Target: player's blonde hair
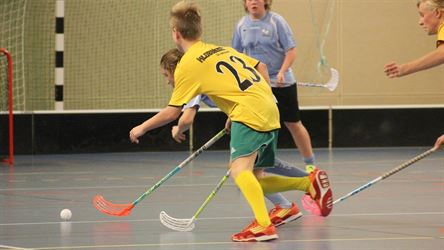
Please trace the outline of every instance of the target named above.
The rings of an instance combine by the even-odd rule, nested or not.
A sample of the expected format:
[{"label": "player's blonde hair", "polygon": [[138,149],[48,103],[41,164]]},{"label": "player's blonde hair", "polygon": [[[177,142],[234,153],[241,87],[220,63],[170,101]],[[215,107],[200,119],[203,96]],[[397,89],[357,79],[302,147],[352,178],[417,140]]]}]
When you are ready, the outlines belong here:
[{"label": "player's blonde hair", "polygon": [[161,58],[160,63],[160,67],[164,69],[173,75],[177,65],[182,57],[184,53],[182,52],[178,49],[176,48],[175,48],[168,50]]},{"label": "player's blonde hair", "polygon": [[[266,11],[269,11],[271,8],[272,0],[264,0],[264,6]],[[248,8],[246,6],[246,0],[243,0],[244,6],[245,13],[246,11],[248,14]]]},{"label": "player's blonde hair", "polygon": [[200,11],[196,4],[192,1],[182,0],[173,6],[170,12],[170,22],[171,28],[175,29],[181,34],[184,39],[189,40],[196,40],[200,38],[202,34],[202,28]]},{"label": "player's blonde hair", "polygon": [[417,3],[417,7],[419,7],[421,3],[427,4],[425,5],[431,10],[438,10],[442,12],[444,12],[444,0],[418,0]]}]

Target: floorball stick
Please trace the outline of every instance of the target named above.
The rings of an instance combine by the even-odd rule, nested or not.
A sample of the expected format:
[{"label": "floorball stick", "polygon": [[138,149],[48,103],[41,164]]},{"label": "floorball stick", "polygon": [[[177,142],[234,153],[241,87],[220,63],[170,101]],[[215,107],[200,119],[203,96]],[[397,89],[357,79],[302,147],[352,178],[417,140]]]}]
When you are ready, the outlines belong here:
[{"label": "floorball stick", "polygon": [[141,201],[148,195],[158,188],[162,184],[173,176],[193,160],[204,151],[226,134],[226,129],[223,129],[212,138],[206,143],[192,154],[186,159],[166,175],[153,186],[148,190],[131,203],[125,204],[116,204],[108,201],[100,195],[96,195],[93,199],[93,204],[99,211],[108,215],[117,216],[125,216],[129,215],[132,209]]},{"label": "floorball stick", "polygon": [[339,82],[339,74],[337,70],[333,68],[330,68],[331,74],[331,76],[328,82],[324,84],[319,83],[315,83],[299,82],[297,84],[298,86],[313,87],[321,87],[326,88],[330,91],[334,91],[337,87]]},{"label": "floorball stick", "polygon": [[[399,165],[393,169],[389,171],[369,182],[359,187],[345,195],[334,201],[333,204],[336,204],[343,201],[352,196],[357,194],[373,185],[378,182],[387,178],[415,163],[420,160],[426,157],[437,150],[436,148],[432,148],[421,154]],[[312,199],[308,199],[306,195],[302,200],[303,207],[308,211],[316,215],[320,215],[319,207],[313,203]]]},{"label": "floorball stick", "polygon": [[169,216],[165,211],[161,211],[159,217],[162,224],[171,229],[177,231],[190,231],[194,229],[195,225],[195,221],[203,210],[207,205],[214,197],[219,190],[228,178],[230,174],[230,170],[227,171],[227,172],[220,181],[193,216],[192,218],[186,219],[180,219]]},{"label": "floorball stick", "polygon": [[[310,87],[317,87],[326,88],[331,91],[333,91],[337,88],[339,81],[339,74],[337,70],[333,68],[330,68],[331,75],[330,78],[327,83],[324,84],[320,83],[301,82],[297,82],[298,87],[299,86]],[[276,84],[276,82],[272,82],[275,84]]]},{"label": "floorball stick", "polygon": [[360,187],[341,197],[333,202],[333,204],[335,204],[343,201],[351,196],[352,196],[373,185],[378,182],[387,178],[392,175],[393,175],[398,172],[422,159],[426,157],[432,153],[437,149],[433,148],[405,162],[393,169],[380,176],[364,185]]}]

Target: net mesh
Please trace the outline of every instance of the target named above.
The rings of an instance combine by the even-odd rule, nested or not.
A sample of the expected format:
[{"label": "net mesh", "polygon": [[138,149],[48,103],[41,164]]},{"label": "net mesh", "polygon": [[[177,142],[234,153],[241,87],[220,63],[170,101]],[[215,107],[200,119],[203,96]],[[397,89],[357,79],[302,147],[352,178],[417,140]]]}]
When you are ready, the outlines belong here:
[{"label": "net mesh", "polygon": [[12,163],[12,151],[9,150],[12,149],[10,138],[12,132],[10,124],[12,117],[9,113],[10,109],[9,103],[12,101],[9,95],[10,87],[9,89],[10,83],[10,74],[9,67],[11,64],[2,48],[0,54],[0,96],[1,100],[0,105],[1,110],[0,113],[0,162],[8,162]]},{"label": "net mesh", "polygon": [[7,57],[2,54],[0,54],[0,99],[1,97],[0,106],[0,110],[4,112],[4,111],[8,111],[8,76],[7,78],[8,70],[8,66],[6,58]]},{"label": "net mesh", "polygon": [[[24,110],[26,106],[25,103],[26,98],[25,91],[24,53],[24,25],[26,4],[26,0],[14,0],[10,1],[0,1],[0,48],[6,48],[11,53],[14,71],[13,72],[13,110]],[[0,104],[1,111],[8,111],[8,106],[7,89],[8,88],[7,73],[7,65],[5,56],[1,56],[1,69],[0,88],[2,92],[1,95],[1,106]]]},{"label": "net mesh", "polygon": [[[164,52],[173,47],[169,26],[169,10],[178,0],[94,0],[65,1],[64,50],[64,107],[69,110],[90,109],[135,109],[160,108],[166,105],[171,92],[159,72],[159,59]],[[0,1],[0,46],[8,49],[13,56],[14,66],[14,110],[54,110],[55,14],[55,0],[28,1],[24,0]],[[197,2],[202,11],[205,41],[229,46],[234,24],[244,14],[241,0],[198,0]]]},{"label": "net mesh", "polygon": [[[169,25],[169,11],[178,0],[148,1],[133,0],[129,1],[89,0],[80,0],[65,2],[65,88],[65,109],[125,109],[156,108],[165,107],[171,94],[171,90],[159,72],[159,59],[164,52],[173,47]],[[204,31],[204,39],[208,42],[229,45],[234,22],[243,14],[241,1],[206,1],[197,1],[202,11]]]},{"label": "net mesh", "polygon": [[[65,0],[64,89],[64,108],[68,110],[93,109],[134,109],[163,108],[167,103],[172,92],[159,72],[159,59],[164,52],[173,47],[169,25],[169,10],[179,0],[83,0],[69,1]],[[54,98],[55,24],[55,0],[9,0],[0,2],[0,47],[5,47],[12,52],[14,63],[14,110],[54,110]],[[295,34],[301,52],[295,64],[297,79],[303,81],[325,82],[329,76],[326,65],[321,69],[327,69],[327,73],[319,72],[317,66],[319,57],[323,57],[322,46],[328,33],[331,13],[335,0],[323,1],[317,0],[301,1],[297,19],[292,21],[298,24]],[[245,14],[242,0],[195,0],[201,9],[203,20],[203,39],[207,42],[230,46],[233,29],[238,20]],[[295,16],[295,10],[281,7],[284,3],[277,2],[273,4],[279,9],[279,13],[290,19]],[[304,88],[301,92],[302,98],[308,90],[310,92],[323,90]]]},{"label": "net mesh", "polygon": [[46,0],[32,1],[27,0],[25,26],[25,50],[26,102],[28,110],[54,110],[54,85],[55,37],[55,0]]}]

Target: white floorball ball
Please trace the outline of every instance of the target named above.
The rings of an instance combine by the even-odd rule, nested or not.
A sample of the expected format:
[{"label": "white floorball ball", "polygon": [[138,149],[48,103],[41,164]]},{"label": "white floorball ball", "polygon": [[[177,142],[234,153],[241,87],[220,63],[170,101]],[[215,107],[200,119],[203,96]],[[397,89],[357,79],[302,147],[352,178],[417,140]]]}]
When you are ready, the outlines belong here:
[{"label": "white floorball ball", "polygon": [[60,213],[60,218],[65,221],[67,221],[71,219],[72,215],[72,213],[70,209],[63,209]]}]

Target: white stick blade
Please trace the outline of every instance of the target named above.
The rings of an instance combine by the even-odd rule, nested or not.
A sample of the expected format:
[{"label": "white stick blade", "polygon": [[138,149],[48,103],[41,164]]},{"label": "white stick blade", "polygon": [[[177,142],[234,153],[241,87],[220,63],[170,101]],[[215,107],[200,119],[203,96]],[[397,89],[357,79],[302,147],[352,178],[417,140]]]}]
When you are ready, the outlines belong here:
[{"label": "white stick blade", "polygon": [[160,215],[159,216],[161,223],[165,226],[173,230],[178,231],[186,232],[191,231],[193,230],[195,226],[194,222],[194,218],[190,219],[180,219],[174,218],[168,215],[165,211],[161,211]]},{"label": "white stick blade", "polygon": [[326,86],[330,91],[334,91],[337,87],[339,82],[339,74],[337,70],[333,68],[330,68],[331,74],[330,80],[329,81],[326,85]]}]

